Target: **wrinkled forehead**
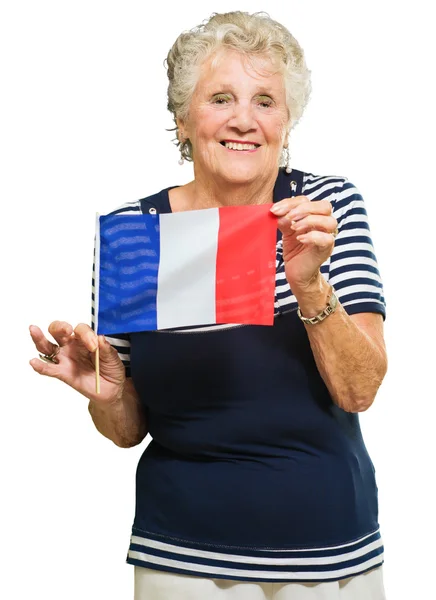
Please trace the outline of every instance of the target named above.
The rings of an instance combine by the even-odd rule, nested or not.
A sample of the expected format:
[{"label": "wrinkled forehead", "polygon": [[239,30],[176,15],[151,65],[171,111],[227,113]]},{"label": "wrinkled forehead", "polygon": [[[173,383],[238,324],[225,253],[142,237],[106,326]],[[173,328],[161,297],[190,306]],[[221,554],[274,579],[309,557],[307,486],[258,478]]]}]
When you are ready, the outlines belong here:
[{"label": "wrinkled forehead", "polygon": [[231,70],[235,60],[240,61],[245,72],[254,79],[265,81],[265,79],[269,79],[278,74],[283,75],[282,66],[278,58],[268,54],[248,54],[229,48],[221,47],[199,65],[198,79],[197,82],[200,86],[207,85],[207,81],[214,78],[218,72],[225,73],[227,63],[230,71]]}]

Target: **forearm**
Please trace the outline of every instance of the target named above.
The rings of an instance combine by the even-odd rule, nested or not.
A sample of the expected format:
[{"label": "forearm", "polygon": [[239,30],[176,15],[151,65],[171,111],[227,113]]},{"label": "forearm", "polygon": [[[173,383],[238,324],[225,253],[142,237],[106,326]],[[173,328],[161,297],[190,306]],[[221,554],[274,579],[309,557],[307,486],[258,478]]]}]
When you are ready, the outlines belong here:
[{"label": "forearm", "polygon": [[[309,324],[305,325],[316,364],[334,402],[347,412],[358,412],[366,410],[372,403],[386,373],[387,363],[384,348],[379,347],[350,317],[339,302],[335,312],[323,321],[314,325]],[[326,306],[330,288],[325,279],[320,274],[310,289],[294,292],[304,317],[312,317],[321,312]]]},{"label": "forearm", "polygon": [[88,408],[95,426],[99,432],[120,447],[126,448],[134,446],[140,443],[147,434],[147,427],[146,418],[132,381],[129,377],[126,382],[122,397],[112,404],[105,406],[101,406],[90,400]]}]

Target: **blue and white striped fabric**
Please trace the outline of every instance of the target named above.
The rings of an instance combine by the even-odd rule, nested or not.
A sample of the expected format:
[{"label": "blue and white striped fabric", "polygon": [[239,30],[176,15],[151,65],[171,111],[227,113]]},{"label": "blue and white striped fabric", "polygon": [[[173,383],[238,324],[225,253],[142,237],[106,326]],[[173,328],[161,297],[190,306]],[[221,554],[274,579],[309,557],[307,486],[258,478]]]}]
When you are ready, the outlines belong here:
[{"label": "blue and white striped fabric", "polygon": [[[305,174],[302,195],[306,196],[312,201],[328,199],[332,203],[333,215],[338,220],[338,233],[332,255],[321,265],[321,272],[327,281],[334,287],[337,297],[348,314],[367,312],[380,312],[385,319],[385,301],[382,284],[370,232],[367,213],[363,199],[357,188],[345,178],[330,176],[318,176],[309,173]],[[281,240],[277,245],[276,275],[277,312],[296,309],[297,302],[289,287],[285,276]]]},{"label": "blue and white striped fabric", "polygon": [[325,548],[291,550],[283,549],[254,550],[242,548],[236,553],[210,551],[195,545],[186,546],[180,543],[168,544],[150,536],[132,535],[128,558],[130,564],[150,568],[163,567],[166,571],[183,573],[188,575],[201,574],[206,577],[225,578],[246,581],[304,581],[323,582],[351,577],[365,572],[379,566],[383,561],[383,547],[380,532],[376,532],[349,543]]}]

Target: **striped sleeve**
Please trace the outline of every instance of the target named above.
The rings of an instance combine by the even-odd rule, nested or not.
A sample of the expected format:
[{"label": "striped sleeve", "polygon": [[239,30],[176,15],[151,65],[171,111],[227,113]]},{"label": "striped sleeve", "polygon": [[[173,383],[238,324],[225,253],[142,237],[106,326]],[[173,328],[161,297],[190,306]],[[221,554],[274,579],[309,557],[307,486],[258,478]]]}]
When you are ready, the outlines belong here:
[{"label": "striped sleeve", "polygon": [[329,281],[333,286],[339,300],[348,314],[354,314],[364,312],[374,312],[379,313],[386,319],[386,304],[384,296],[383,287],[371,237],[367,213],[362,196],[353,184],[344,178],[342,184],[339,188],[332,203],[333,207],[333,216],[338,220],[338,233],[329,266]]},{"label": "striped sleeve", "polygon": [[[105,337],[110,344],[115,348],[125,368],[126,373],[126,377],[131,377],[130,356],[131,345],[130,342],[130,335],[118,333],[115,335],[105,335]],[[94,241],[94,252],[93,259],[92,282],[91,311],[91,327],[94,332],[95,330],[95,238]],[[137,213],[141,211],[140,205],[140,201],[137,201],[129,203],[125,203],[110,213],[112,214],[127,213],[125,214]]]}]

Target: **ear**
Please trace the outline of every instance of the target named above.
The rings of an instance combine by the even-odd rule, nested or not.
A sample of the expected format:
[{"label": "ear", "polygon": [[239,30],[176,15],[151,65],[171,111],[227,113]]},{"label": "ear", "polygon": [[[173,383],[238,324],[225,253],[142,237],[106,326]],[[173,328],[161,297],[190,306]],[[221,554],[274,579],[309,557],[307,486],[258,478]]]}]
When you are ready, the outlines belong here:
[{"label": "ear", "polygon": [[184,121],[177,117],[176,122],[178,130],[177,132],[178,138],[180,142],[187,139],[189,136],[186,130],[186,125]]}]

